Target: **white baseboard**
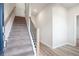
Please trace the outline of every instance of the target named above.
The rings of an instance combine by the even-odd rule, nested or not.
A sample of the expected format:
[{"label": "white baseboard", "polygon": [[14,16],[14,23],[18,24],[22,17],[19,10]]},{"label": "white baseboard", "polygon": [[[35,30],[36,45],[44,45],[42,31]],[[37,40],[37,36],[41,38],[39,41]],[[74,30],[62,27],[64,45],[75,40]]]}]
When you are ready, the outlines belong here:
[{"label": "white baseboard", "polygon": [[73,43],[68,43],[68,45],[75,46],[77,45]]},{"label": "white baseboard", "polygon": [[36,56],[36,51],[33,40],[32,36],[30,31],[29,30],[29,34],[31,41],[34,53],[34,56]]},{"label": "white baseboard", "polygon": [[[6,24],[5,29],[6,30],[8,30],[8,32],[6,34],[4,31],[5,40],[8,40],[8,38],[10,34],[13,23],[14,19],[12,20],[11,24],[9,24],[11,20],[10,18],[10,21]],[[6,27],[10,27],[7,29],[6,28]],[[15,19],[15,16],[14,17]]]},{"label": "white baseboard", "polygon": [[52,48],[53,47],[49,45],[44,42],[40,41],[40,42],[48,47]]},{"label": "white baseboard", "polygon": [[[28,27],[29,27],[28,24],[27,25],[27,26],[29,34],[31,41],[34,53],[34,56],[36,56],[36,51],[33,40],[30,30]],[[27,21],[25,22],[27,23]]]},{"label": "white baseboard", "polygon": [[34,53],[34,56],[36,56],[36,51],[33,40],[31,33],[29,31],[29,34],[31,41]]}]

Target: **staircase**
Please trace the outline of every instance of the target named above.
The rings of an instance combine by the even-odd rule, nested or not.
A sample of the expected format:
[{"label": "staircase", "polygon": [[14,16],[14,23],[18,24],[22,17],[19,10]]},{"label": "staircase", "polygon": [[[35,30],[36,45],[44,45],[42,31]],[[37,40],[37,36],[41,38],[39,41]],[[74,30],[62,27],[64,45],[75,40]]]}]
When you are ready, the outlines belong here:
[{"label": "staircase", "polygon": [[25,18],[19,17],[15,17],[14,21],[10,34],[8,38],[7,47],[5,49],[5,56],[33,56],[34,54],[31,42],[28,31],[26,24]]}]

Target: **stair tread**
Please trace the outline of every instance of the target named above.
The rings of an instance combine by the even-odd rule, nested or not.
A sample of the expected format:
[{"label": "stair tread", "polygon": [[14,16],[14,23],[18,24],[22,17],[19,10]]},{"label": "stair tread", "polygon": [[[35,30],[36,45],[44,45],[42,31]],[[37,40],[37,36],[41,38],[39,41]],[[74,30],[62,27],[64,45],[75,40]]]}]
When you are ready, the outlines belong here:
[{"label": "stair tread", "polygon": [[29,56],[27,55],[31,56],[32,55],[33,57],[34,54],[31,41],[29,36],[28,29],[27,28],[25,19],[19,18],[15,18],[13,24],[10,34],[8,38],[7,47],[5,49],[5,55],[8,56],[8,55],[11,56],[11,55],[14,56]]}]

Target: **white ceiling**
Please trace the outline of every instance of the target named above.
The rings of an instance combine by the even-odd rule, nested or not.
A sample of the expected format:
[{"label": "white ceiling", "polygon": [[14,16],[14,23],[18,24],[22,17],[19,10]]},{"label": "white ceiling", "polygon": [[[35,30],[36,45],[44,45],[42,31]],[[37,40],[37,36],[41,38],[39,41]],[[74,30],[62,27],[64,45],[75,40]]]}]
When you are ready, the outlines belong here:
[{"label": "white ceiling", "polygon": [[[31,11],[32,15],[36,15],[48,4],[46,3],[31,3]],[[35,13],[34,9],[37,10]]]},{"label": "white ceiling", "polygon": [[61,5],[67,8],[75,7],[75,6],[79,5],[79,3],[61,3]]},{"label": "white ceiling", "polygon": [[[36,15],[45,7],[49,4],[51,3],[31,3],[31,11],[32,15]],[[55,4],[59,4],[67,8],[69,8],[79,5],[79,3],[52,3],[52,5]],[[36,12],[34,10],[35,8]]]}]

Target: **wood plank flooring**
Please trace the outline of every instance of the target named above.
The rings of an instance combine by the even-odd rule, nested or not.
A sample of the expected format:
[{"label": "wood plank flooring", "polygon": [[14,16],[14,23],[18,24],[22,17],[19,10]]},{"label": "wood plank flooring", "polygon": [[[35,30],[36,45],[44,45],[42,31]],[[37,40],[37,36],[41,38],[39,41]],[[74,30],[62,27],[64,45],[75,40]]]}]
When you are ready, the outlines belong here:
[{"label": "wood plank flooring", "polygon": [[40,42],[40,47],[39,51],[40,49],[39,54],[41,56],[79,56],[79,47],[76,47],[68,45],[63,46],[55,49],[51,49],[45,45],[41,43]]}]

